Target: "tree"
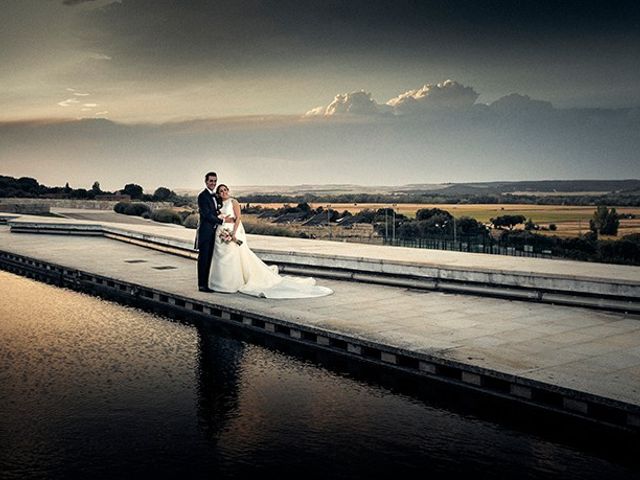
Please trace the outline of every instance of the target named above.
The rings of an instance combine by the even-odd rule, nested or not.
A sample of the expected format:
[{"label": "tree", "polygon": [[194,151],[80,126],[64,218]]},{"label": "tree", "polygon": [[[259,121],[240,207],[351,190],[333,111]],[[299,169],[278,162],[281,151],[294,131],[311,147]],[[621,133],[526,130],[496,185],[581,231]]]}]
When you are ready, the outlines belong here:
[{"label": "tree", "polygon": [[140,186],[136,184],[126,184],[122,191],[122,193],[129,195],[131,199],[138,199],[142,198],[143,194],[143,188]]},{"label": "tree", "polygon": [[453,217],[449,212],[438,208],[432,208],[428,209],[421,209],[417,210],[416,215],[416,220],[420,221],[432,219],[430,218],[437,216],[441,218],[445,218],[451,220]]},{"label": "tree", "polygon": [[589,223],[591,231],[597,234],[610,235],[617,235],[619,224],[619,216],[614,208],[610,209],[603,205],[599,205],[594,213],[592,218]]},{"label": "tree", "polygon": [[535,224],[531,218],[529,218],[525,224],[524,226],[525,230],[529,231],[537,229],[537,225]]},{"label": "tree", "polygon": [[168,188],[164,187],[161,186],[156,189],[153,194],[153,200],[156,201],[168,201],[170,197],[174,196],[176,194]]},{"label": "tree", "polygon": [[495,229],[496,228],[501,229],[502,227],[506,227],[511,231],[515,225],[521,224],[525,222],[526,217],[522,215],[504,215],[495,218],[491,218],[490,220]]},{"label": "tree", "polygon": [[100,185],[101,184],[97,181],[95,181],[92,186],[91,191],[95,194],[101,194],[102,192]]},{"label": "tree", "polygon": [[469,217],[464,216],[456,219],[456,230],[458,234],[470,236],[471,235],[485,235],[487,232],[487,228],[483,224],[479,222],[476,219]]}]

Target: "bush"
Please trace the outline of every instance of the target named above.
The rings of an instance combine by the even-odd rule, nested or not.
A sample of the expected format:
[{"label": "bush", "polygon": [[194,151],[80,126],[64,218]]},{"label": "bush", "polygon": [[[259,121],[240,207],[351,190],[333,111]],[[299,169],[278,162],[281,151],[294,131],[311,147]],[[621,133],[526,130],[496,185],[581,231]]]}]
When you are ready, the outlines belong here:
[{"label": "bush", "polygon": [[184,224],[185,220],[195,212],[191,210],[181,210],[183,211],[179,211],[178,213],[181,219],[182,224]]},{"label": "bush", "polygon": [[125,207],[123,213],[127,215],[136,216],[140,216],[144,213],[150,213],[150,208],[146,205],[142,203],[128,203]]},{"label": "bush", "polygon": [[245,229],[247,233],[255,234],[260,235],[281,236],[290,237],[297,237],[300,235],[293,230],[285,227],[272,225],[258,224],[244,224]]},{"label": "bush", "polygon": [[170,209],[159,209],[151,212],[151,220],[162,223],[172,223],[178,225],[182,225],[181,217],[178,213]]},{"label": "bush", "polygon": [[198,228],[199,219],[199,215],[195,213],[190,213],[183,221],[183,226],[187,228],[194,229]]},{"label": "bush", "polygon": [[548,227],[550,231],[556,231],[557,229],[557,225],[553,223],[549,224],[549,227]]},{"label": "bush", "polygon": [[113,210],[117,213],[124,214],[124,212],[126,208],[130,203],[131,202],[119,202],[115,204]]}]

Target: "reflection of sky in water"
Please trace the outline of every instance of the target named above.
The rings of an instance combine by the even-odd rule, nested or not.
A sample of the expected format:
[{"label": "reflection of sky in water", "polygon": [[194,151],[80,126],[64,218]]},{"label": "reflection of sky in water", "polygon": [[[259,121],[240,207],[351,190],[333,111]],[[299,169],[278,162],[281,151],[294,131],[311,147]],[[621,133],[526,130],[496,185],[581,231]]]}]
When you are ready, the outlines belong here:
[{"label": "reflection of sky in water", "polygon": [[206,476],[221,472],[229,476],[272,470],[280,475],[350,477],[376,475],[392,464],[396,474],[415,472],[501,475],[540,478],[562,474],[563,478],[624,478],[628,472],[623,467],[555,443],[474,418],[435,408],[416,399],[340,375],[301,360],[268,349],[219,336],[134,309],[0,272],[0,470],[6,478],[84,476],[88,478],[146,475],[181,475]]}]

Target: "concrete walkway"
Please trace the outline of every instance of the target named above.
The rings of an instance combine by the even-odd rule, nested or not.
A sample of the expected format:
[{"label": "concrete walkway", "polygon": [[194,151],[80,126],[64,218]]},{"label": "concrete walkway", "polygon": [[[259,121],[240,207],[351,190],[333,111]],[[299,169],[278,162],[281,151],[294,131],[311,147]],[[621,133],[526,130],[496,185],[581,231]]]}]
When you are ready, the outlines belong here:
[{"label": "concrete walkway", "polygon": [[[600,307],[640,313],[640,267],[564,260],[545,259],[347,243],[271,236],[248,235],[249,246],[265,261],[278,264],[292,272],[309,273],[330,277],[434,289],[443,291],[493,294],[508,298],[531,299],[550,303]],[[193,248],[195,231],[174,225],[166,225],[140,220],[135,224],[117,223],[111,221],[90,221],[91,212],[71,212],[71,216],[83,216],[83,220],[23,216],[7,220],[15,231],[56,231],[61,233],[80,234],[89,232],[102,233],[114,238],[160,247],[170,247],[187,256],[196,257]],[[121,218],[125,221],[128,217],[110,213],[109,220]]]},{"label": "concrete walkway", "polygon": [[[0,247],[5,263],[15,262],[6,254],[22,256],[96,275],[207,305],[212,308],[260,318],[269,332],[277,332],[275,325],[286,326],[293,338],[305,338],[291,332],[309,329],[317,333],[317,344],[329,346],[334,342],[349,342],[347,352],[362,355],[367,345],[381,349],[380,360],[401,366],[401,357],[420,359],[419,370],[426,374],[435,374],[452,365],[463,370],[459,381],[479,390],[498,381],[510,382],[505,394],[536,404],[534,389],[562,392],[559,408],[581,415],[605,408],[617,409],[626,415],[625,426],[640,430],[640,317],[596,310],[446,293],[324,279],[318,282],[333,289],[334,295],[317,299],[277,300],[259,299],[238,294],[204,294],[195,289],[196,266],[194,260],[99,237],[17,234],[0,225]],[[194,232],[150,226],[146,233],[157,235],[175,232],[186,241]],[[285,245],[290,239],[269,239],[269,246]],[[267,239],[250,237],[252,243],[266,245]],[[317,252],[321,247],[302,242],[308,248]],[[344,245],[327,245],[340,252]],[[411,252],[419,257],[432,252]]]}]

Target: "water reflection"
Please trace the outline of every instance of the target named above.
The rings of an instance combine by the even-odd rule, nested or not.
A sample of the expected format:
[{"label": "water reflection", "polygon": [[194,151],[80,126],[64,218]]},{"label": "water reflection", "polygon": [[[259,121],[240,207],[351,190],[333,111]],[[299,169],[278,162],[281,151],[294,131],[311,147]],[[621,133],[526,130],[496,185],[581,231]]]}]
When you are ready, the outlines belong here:
[{"label": "water reflection", "polygon": [[[424,474],[532,478],[632,478],[638,464],[555,441],[545,434],[522,430],[477,413],[482,400],[435,386],[389,378],[335,359],[305,352],[277,342],[267,348],[257,344],[258,339],[206,325],[182,323],[0,272],[0,475],[4,478],[128,478],[140,476],[206,478],[217,474],[229,479],[274,473],[280,478],[377,478],[391,466],[394,476]],[[483,410],[491,410],[491,401]]]},{"label": "water reflection", "polygon": [[237,416],[239,388],[239,381],[238,376],[245,346],[235,341],[233,345],[228,339],[216,335],[203,326],[198,326],[197,330],[199,350],[198,360],[198,417],[201,430],[207,439],[215,443],[223,430],[228,419]]}]

